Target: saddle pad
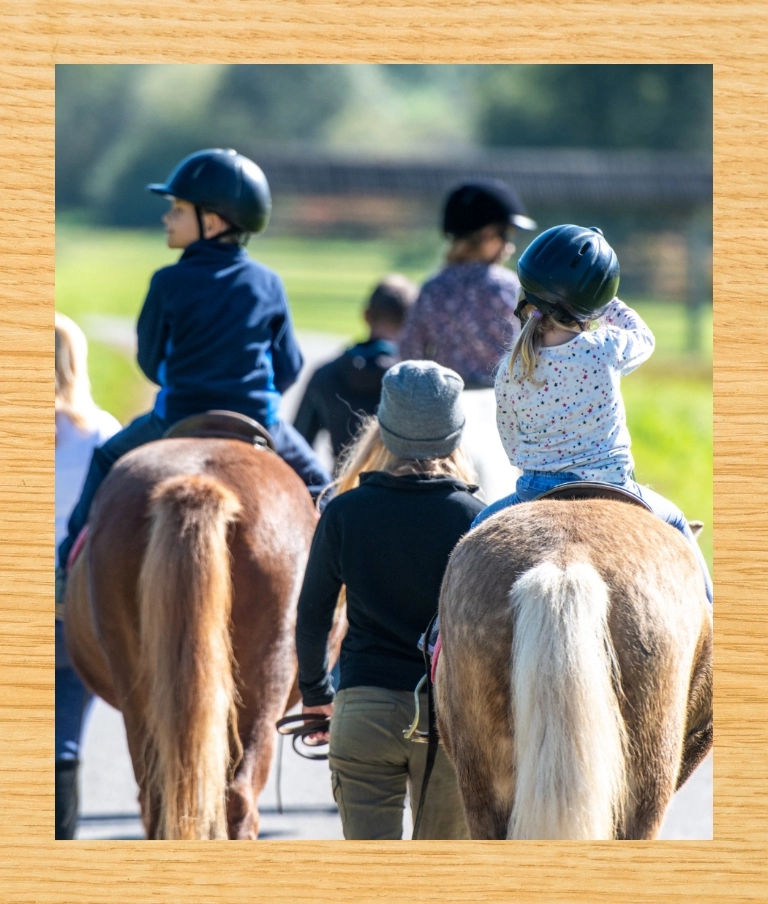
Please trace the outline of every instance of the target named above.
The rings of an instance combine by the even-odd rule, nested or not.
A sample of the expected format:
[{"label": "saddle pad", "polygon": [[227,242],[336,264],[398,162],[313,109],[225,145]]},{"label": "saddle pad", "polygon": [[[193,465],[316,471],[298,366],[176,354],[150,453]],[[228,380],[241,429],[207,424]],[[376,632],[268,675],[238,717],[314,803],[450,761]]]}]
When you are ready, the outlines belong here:
[{"label": "saddle pad", "polygon": [[431,659],[430,682],[434,685],[437,663],[442,647],[441,635],[438,633]]},{"label": "saddle pad", "polygon": [[88,531],[88,525],[86,524],[79,533],[73,545],[70,550],[67,560],[66,567],[67,572],[69,572],[80,553],[84,547]]}]

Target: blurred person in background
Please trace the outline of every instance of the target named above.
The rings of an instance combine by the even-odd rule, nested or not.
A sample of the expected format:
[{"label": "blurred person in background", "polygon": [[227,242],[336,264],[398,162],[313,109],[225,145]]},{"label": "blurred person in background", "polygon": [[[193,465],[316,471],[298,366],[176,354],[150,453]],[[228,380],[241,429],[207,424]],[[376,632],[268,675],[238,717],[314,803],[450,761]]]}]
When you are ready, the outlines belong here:
[{"label": "blurred person in background", "polygon": [[[57,312],[55,316],[55,542],[57,547],[66,535],[68,519],[79,496],[93,451],[120,430],[120,424],[113,416],[97,406],[92,397],[87,365],[87,340],[81,329],[69,318]],[[88,711],[93,699],[73,669],[65,648],[61,607],[57,605],[55,627],[55,839],[72,840],[77,826],[78,808],[78,776],[82,736]]]},{"label": "blurred person in background", "polygon": [[514,480],[495,427],[494,371],[505,351],[520,331],[520,323],[515,314],[516,297],[519,284],[516,274],[503,265],[514,252],[514,229],[532,230],[536,227],[513,188],[501,180],[478,178],[462,183],[449,192],[443,206],[442,231],[450,242],[443,268],[424,284],[406,320],[400,340],[402,358],[433,360],[458,372],[466,385],[463,402],[467,418],[465,445],[478,473],[480,484],[488,503],[514,490]]},{"label": "blurred person in background", "polygon": [[292,425],[279,418],[280,395],[295,382],[304,361],[295,337],[287,300],[280,276],[248,255],[244,247],[249,237],[265,231],[271,212],[271,196],[265,175],[254,162],[230,149],[208,149],[191,154],[179,163],[165,183],[147,185],[148,191],[168,197],[171,207],[163,217],[168,247],[184,251],[177,262],[154,273],[138,322],[138,363],[145,375],[160,387],[152,411],[139,417],[94,452],[81,496],[69,521],[68,534],[59,547],[56,601],[63,599],[68,554],[87,521],[93,497],[115,461],[138,446],[161,438],[172,423],[214,409],[224,409],[248,416],[268,428],[278,453],[300,476],[314,497],[332,480],[309,445]]},{"label": "blurred person in background", "polygon": [[[428,747],[402,736],[412,719],[414,690],[424,673],[424,661],[416,644],[436,612],[441,582],[451,551],[484,505],[474,496],[473,472],[460,447],[465,418],[458,400],[464,384],[457,373],[429,361],[405,361],[394,365],[384,376],[378,415],[368,419],[345,454],[334,487],[337,491],[318,522],[299,599],[296,634],[303,713],[331,717],[330,733],[320,730],[307,736],[310,741],[328,741],[333,794],[339,809],[346,840],[402,839],[404,803],[408,787],[413,808],[419,800]],[[420,838],[457,839],[469,837],[454,770],[444,750],[439,747],[423,809]],[[328,671],[327,642],[341,588],[346,590],[348,629],[340,650],[341,680],[336,688]],[[426,728],[427,693],[420,700],[421,729]]]},{"label": "blurred person in background", "polygon": [[365,416],[374,414],[379,403],[383,374],[399,359],[398,340],[406,316],[418,293],[416,285],[402,275],[393,274],[386,277],[376,286],[367,302],[363,315],[369,330],[368,338],[347,349],[337,358],[319,367],[311,376],[294,419],[294,426],[311,445],[321,430],[328,430],[334,461],[338,459],[343,448],[353,438]]}]

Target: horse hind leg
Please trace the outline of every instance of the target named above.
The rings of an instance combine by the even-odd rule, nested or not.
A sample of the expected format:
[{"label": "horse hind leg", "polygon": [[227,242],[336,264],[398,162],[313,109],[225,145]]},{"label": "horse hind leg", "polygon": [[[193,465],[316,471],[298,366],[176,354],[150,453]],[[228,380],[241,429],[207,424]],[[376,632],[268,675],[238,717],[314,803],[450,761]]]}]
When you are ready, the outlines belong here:
[{"label": "horse hind leg", "polygon": [[274,726],[277,716],[263,720],[253,727],[251,734],[252,740],[239,763],[229,784],[227,794],[227,818],[229,838],[239,840],[255,840],[258,836],[260,820],[258,806],[258,800],[267,782],[273,761],[276,744]]},{"label": "horse hind leg", "polygon": [[[629,792],[623,821],[618,834],[620,838],[628,840],[650,840],[658,837],[667,809],[675,791],[682,758],[685,728],[687,682],[682,675],[667,672],[662,668],[655,668],[652,675],[646,671],[642,696],[634,698],[628,710],[628,726],[632,740],[627,766]],[[644,673],[638,672],[638,681]]]},{"label": "horse hind leg", "polygon": [[443,665],[441,661],[438,667],[438,728],[447,753],[455,768],[470,837],[476,840],[506,840],[513,801],[514,787],[512,731],[508,715],[508,698],[501,692],[494,694],[490,685],[473,687],[472,676],[481,677],[474,671],[464,670],[464,683],[459,684],[440,672]]},{"label": "horse hind leg", "polygon": [[628,775],[629,792],[623,823],[617,835],[621,840],[654,840],[661,830],[666,812],[675,791],[676,779],[682,746],[671,739],[675,735],[680,738],[682,726],[667,726],[666,731],[662,729],[656,738],[647,738],[637,746]]}]

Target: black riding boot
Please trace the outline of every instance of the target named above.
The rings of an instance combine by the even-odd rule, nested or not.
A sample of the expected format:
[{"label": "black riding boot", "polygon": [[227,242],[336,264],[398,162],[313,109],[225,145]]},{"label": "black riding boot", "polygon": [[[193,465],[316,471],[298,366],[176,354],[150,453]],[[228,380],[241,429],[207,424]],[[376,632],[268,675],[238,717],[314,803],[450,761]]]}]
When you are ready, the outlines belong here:
[{"label": "black riding boot", "polygon": [[78,782],[79,760],[60,760],[55,763],[55,840],[74,840],[78,816]]}]

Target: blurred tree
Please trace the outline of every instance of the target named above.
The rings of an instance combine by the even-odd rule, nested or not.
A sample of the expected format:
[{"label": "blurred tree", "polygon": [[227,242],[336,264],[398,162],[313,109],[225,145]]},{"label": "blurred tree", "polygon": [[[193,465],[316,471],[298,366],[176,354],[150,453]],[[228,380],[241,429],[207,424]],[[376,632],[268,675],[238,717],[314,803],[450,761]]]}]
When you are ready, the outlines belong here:
[{"label": "blurred tree", "polygon": [[241,146],[253,148],[270,144],[282,144],[301,141],[313,144],[323,141],[327,136],[328,125],[345,104],[349,89],[350,67],[335,65],[307,65],[258,64],[254,65],[234,65],[227,67],[208,113],[220,131],[234,135]]},{"label": "blurred tree", "polygon": [[626,65],[490,65],[475,82],[475,99],[478,109],[478,139],[489,146],[549,146],[595,148],[700,151],[712,150],[712,65]]},{"label": "blurred tree", "polygon": [[122,65],[103,66],[95,65],[56,65],[55,70],[56,139],[55,175],[57,208],[80,207],[87,203],[87,183],[93,167],[116,141],[122,140],[133,85],[141,67]]},{"label": "blurred tree", "polygon": [[143,187],[149,182],[164,180],[180,158],[203,147],[232,147],[257,159],[265,148],[332,149],[348,155],[437,157],[460,153],[484,145],[492,147],[539,146],[712,150],[712,67],[704,65],[408,65],[393,64],[301,65],[250,65],[57,65],[56,70],[56,201],[58,213],[78,207],[97,222],[134,226],[155,224],[164,209],[163,199],[149,198]]}]

